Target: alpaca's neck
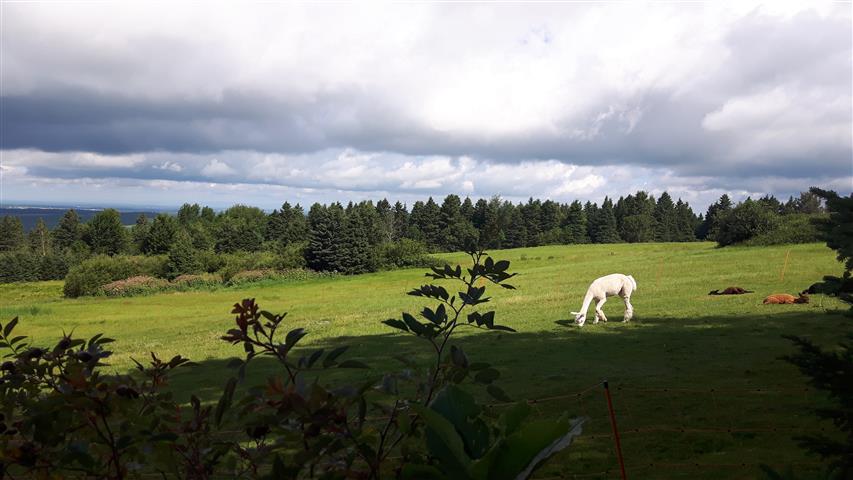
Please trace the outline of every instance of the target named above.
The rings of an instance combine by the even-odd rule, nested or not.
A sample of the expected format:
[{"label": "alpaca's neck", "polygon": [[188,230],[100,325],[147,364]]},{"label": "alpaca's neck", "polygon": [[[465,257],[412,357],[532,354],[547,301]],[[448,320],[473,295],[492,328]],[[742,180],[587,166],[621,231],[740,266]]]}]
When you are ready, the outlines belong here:
[{"label": "alpaca's neck", "polygon": [[580,313],[585,315],[589,307],[589,306],[593,299],[593,293],[590,291],[588,291],[585,296],[583,302],[582,306],[580,310]]}]

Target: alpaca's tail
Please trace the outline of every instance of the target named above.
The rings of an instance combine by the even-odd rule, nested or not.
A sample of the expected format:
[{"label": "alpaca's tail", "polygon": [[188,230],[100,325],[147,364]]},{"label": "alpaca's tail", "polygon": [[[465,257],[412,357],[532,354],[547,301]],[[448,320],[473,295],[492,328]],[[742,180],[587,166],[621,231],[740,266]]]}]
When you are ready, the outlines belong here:
[{"label": "alpaca's tail", "polygon": [[633,276],[629,275],[627,277],[629,278],[633,285],[633,290],[636,291],[637,289],[637,283]]}]

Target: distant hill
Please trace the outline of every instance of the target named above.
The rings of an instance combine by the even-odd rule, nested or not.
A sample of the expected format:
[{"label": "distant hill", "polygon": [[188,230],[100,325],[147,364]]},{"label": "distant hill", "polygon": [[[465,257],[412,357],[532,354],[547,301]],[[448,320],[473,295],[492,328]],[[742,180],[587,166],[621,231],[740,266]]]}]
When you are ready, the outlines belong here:
[{"label": "distant hill", "polygon": [[[0,217],[8,215],[20,218],[25,231],[29,231],[34,228],[39,218],[43,219],[49,229],[53,229],[58,223],[67,210],[72,207],[0,207]],[[149,217],[152,217],[162,212],[150,211],[127,211],[119,210],[123,225],[130,225],[134,224],[138,216],[143,213]],[[105,209],[97,208],[74,208],[77,212],[83,222],[88,221],[96,214]]]}]

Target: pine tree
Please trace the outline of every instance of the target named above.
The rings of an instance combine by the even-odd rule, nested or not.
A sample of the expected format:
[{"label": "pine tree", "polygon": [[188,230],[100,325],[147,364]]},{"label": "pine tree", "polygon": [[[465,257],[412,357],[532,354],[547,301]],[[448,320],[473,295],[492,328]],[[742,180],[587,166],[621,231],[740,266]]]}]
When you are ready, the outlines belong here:
[{"label": "pine tree", "polygon": [[655,226],[655,240],[659,242],[669,242],[674,240],[676,231],[675,218],[675,206],[670,195],[664,191],[658,199],[654,212]]},{"label": "pine tree", "polygon": [[340,204],[336,203],[327,207],[316,202],[311,208],[308,215],[309,238],[306,250],[306,260],[310,268],[320,271],[343,271],[343,267],[340,263],[341,257],[341,234],[344,224],[344,211]]},{"label": "pine tree", "polygon": [[698,221],[694,213],[687,202],[684,202],[679,198],[675,206],[675,234],[672,241],[685,242],[696,241],[695,232],[698,225]]},{"label": "pine tree", "polygon": [[439,221],[440,235],[439,233],[440,243],[439,247],[443,251],[459,251],[463,250],[467,247],[475,244],[478,234],[469,220],[466,219],[462,213],[462,202],[458,196],[451,194],[445,198],[440,208]]},{"label": "pine tree", "polygon": [[16,250],[24,246],[24,230],[20,218],[6,215],[0,221],[0,252]]},{"label": "pine tree", "polygon": [[409,215],[405,205],[398,201],[394,204],[393,219],[393,239],[396,241],[406,238],[409,232]]},{"label": "pine tree", "polygon": [[697,232],[697,237],[701,240],[716,240],[718,229],[719,219],[732,209],[732,203],[727,194],[723,194],[717,202],[709,206],[703,222],[700,226]]},{"label": "pine tree", "polygon": [[43,219],[39,218],[35,227],[28,235],[28,238],[31,251],[37,255],[43,257],[52,252],[51,235]]},{"label": "pine tree", "polygon": [[588,243],[589,239],[587,231],[587,219],[583,207],[579,201],[575,200],[568,207],[566,216],[564,218],[562,227],[564,232],[564,237],[566,242],[575,244]]},{"label": "pine tree", "polygon": [[505,246],[511,248],[518,248],[527,246],[527,236],[526,223],[521,212],[520,208],[517,207],[512,209],[510,216],[508,228],[506,233]]},{"label": "pine tree", "polygon": [[70,248],[82,239],[82,232],[79,215],[74,209],[69,209],[62,217],[53,233],[54,240],[54,244],[57,250],[62,251]]},{"label": "pine tree", "polygon": [[128,235],[122,223],[119,212],[113,209],[107,209],[98,213],[88,222],[84,239],[94,253],[112,255],[122,253],[126,250],[128,241]]},{"label": "pine tree", "polygon": [[616,223],[612,201],[606,197],[604,201],[594,216],[595,220],[593,227],[591,238],[594,243],[616,243],[621,240],[616,229]]}]

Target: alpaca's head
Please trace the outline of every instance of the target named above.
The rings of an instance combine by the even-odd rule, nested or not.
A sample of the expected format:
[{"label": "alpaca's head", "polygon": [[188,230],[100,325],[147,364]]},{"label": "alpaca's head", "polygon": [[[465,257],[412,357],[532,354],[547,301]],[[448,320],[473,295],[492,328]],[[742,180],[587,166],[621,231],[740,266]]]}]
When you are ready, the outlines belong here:
[{"label": "alpaca's head", "polygon": [[579,326],[583,326],[585,322],[586,313],[576,312],[569,312],[573,315],[575,315],[575,321]]}]

